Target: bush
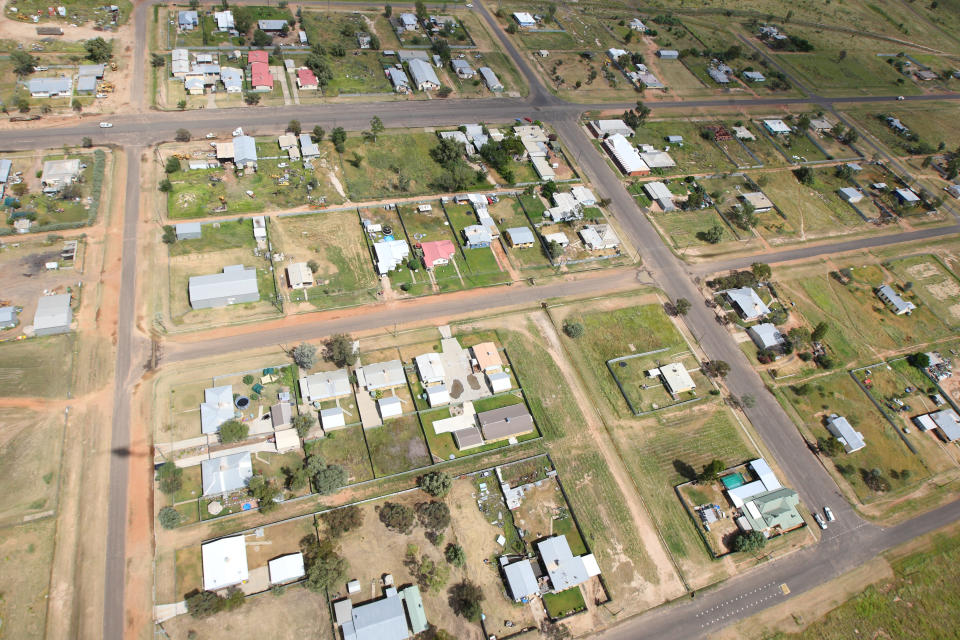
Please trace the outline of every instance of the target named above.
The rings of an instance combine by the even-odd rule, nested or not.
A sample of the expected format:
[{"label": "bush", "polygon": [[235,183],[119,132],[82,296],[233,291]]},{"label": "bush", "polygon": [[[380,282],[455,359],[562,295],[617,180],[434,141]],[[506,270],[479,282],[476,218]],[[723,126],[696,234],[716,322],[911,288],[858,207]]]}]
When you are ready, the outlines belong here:
[{"label": "bush", "polygon": [[326,358],[331,361],[339,367],[350,366],[356,362],[357,355],[354,349],[353,339],[348,334],[336,334],[329,339],[326,344]]},{"label": "bush", "polygon": [[430,531],[439,532],[447,528],[450,524],[451,519],[449,509],[445,503],[436,501],[420,502],[416,508],[416,514],[419,521],[422,526]]},{"label": "bush", "polygon": [[219,431],[221,442],[225,444],[237,442],[246,439],[249,432],[249,428],[247,424],[241,422],[236,420],[229,420],[221,425]]},{"label": "bush", "polygon": [[260,512],[267,513],[275,509],[278,506],[274,499],[280,495],[280,489],[262,475],[255,475],[248,480],[248,492],[250,496],[257,500]]},{"label": "bush", "polygon": [[466,564],[466,558],[464,550],[459,544],[451,543],[447,545],[445,552],[445,558],[447,562],[459,568],[463,568]]},{"label": "bush", "polygon": [[187,129],[183,128],[178,128],[175,135],[175,140],[178,142],[187,142],[191,140],[191,134]]},{"label": "bush", "polygon": [[405,505],[390,502],[386,502],[380,507],[379,514],[379,519],[387,528],[400,533],[406,534],[412,529],[414,522],[414,510]]},{"label": "bush", "polygon": [[195,618],[205,618],[220,612],[225,609],[225,600],[212,591],[195,591],[188,596],[185,603],[188,613]]},{"label": "bush", "polygon": [[292,426],[297,432],[300,438],[304,438],[316,423],[316,418],[311,413],[299,415],[293,418],[292,422]]},{"label": "bush", "polygon": [[336,465],[326,465],[318,470],[314,475],[314,483],[316,491],[322,495],[329,495],[334,493],[346,483],[347,479],[347,472],[342,466]]},{"label": "bush", "polygon": [[432,496],[438,498],[443,498],[448,494],[452,486],[452,480],[449,475],[442,471],[434,471],[423,475],[418,478],[418,485],[420,489]]},{"label": "bush", "polygon": [[317,349],[316,347],[307,343],[301,343],[291,350],[290,355],[299,368],[307,370],[311,369],[315,366]]},{"label": "bush", "polygon": [[583,324],[573,321],[565,320],[563,324],[563,332],[569,337],[575,339],[582,337],[585,331]]},{"label": "bush", "polygon": [[165,506],[158,512],[158,519],[162,527],[166,529],[174,529],[179,525],[182,519],[180,513],[174,508],[170,506]]},{"label": "bush", "polygon": [[321,514],[320,518],[325,524],[328,536],[335,538],[339,537],[352,530],[360,528],[363,523],[363,511],[355,505],[351,505],[346,507],[334,510]]},{"label": "bush", "polygon": [[162,239],[163,243],[168,244],[173,244],[177,241],[175,229],[172,225],[164,225]]},{"label": "bush", "polygon": [[93,146],[93,143],[91,138],[87,137],[83,137],[81,142],[81,146],[84,148],[89,148]]},{"label": "bush", "polygon": [[170,156],[167,160],[165,164],[165,172],[168,174],[172,174],[177,172],[181,170],[181,164],[179,159],[174,156]]},{"label": "bush", "polygon": [[464,580],[450,587],[448,603],[455,613],[469,620],[475,621],[479,619],[481,612],[481,603],[484,598],[484,595],[480,587],[468,580]]},{"label": "bush", "polygon": [[741,532],[734,541],[733,546],[735,551],[740,552],[753,552],[758,551],[764,548],[767,542],[767,538],[760,531],[751,531],[747,532]]},{"label": "bush", "polygon": [[252,375],[248,374],[243,376],[242,381],[243,383],[247,385],[251,385],[254,381],[254,377]]},{"label": "bush", "polygon": [[174,494],[182,488],[182,480],[183,470],[172,461],[168,461],[159,467],[158,473],[160,490],[166,494]]},{"label": "bush", "polygon": [[832,437],[820,437],[817,441],[817,445],[822,452],[829,457],[835,457],[844,452],[844,447],[836,438],[831,436]]}]

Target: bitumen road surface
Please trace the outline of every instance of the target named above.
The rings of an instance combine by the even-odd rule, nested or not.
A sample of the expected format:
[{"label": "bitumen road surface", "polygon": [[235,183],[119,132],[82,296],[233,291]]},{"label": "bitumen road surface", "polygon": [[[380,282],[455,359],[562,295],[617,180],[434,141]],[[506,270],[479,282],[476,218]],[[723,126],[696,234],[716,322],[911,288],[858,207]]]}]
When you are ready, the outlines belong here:
[{"label": "bitumen road surface", "polygon": [[[135,345],[136,258],[139,206],[140,148],[172,138],[178,128],[186,128],[198,137],[211,130],[221,136],[240,125],[249,133],[275,133],[293,119],[351,130],[365,130],[372,116],[379,115],[387,127],[440,126],[472,121],[509,122],[518,117],[533,117],[550,123],[598,192],[612,200],[609,208],[643,258],[643,271],[673,299],[703,300],[693,281],[697,274],[717,266],[744,266],[746,258],[690,268],[670,252],[577,121],[586,109],[624,109],[635,103],[590,105],[565,103],[544,87],[526,59],[504,35],[483,6],[476,7],[529,84],[528,98],[422,101],[163,112],[85,118],[80,124],[45,127],[42,119],[4,132],[4,148],[43,148],[79,143],[83,137],[127,147],[127,177],[112,438],[103,631],[104,638],[123,638],[126,516],[130,437],[130,392],[139,376]],[[691,600],[658,609],[628,621],[602,635],[607,639],[694,637],[784,599],[778,585],[786,581],[793,594],[803,591],[863,562],[881,550],[956,519],[960,512],[959,502],[886,530],[862,522],[845,501],[817,458],[809,453],[800,435],[727,332],[707,306],[695,303],[685,321],[709,358],[728,361],[732,369],[725,383],[735,397],[752,396],[757,403],[746,413],[785,474],[787,483],[795,488],[811,511],[829,505],[838,517],[818,545],[749,572]],[[516,285],[497,290],[496,305],[477,306],[486,296],[462,298],[442,296],[339,320],[323,313],[318,322],[270,331],[255,331],[213,341],[166,341],[164,359],[175,361],[269,344],[294,342],[335,332],[380,327],[427,317],[467,313],[504,305],[529,303],[536,298],[582,295],[591,281],[555,281],[535,288]],[[896,96],[827,98],[812,94],[804,98],[720,99],[650,103],[654,111],[731,106],[776,106],[814,104],[827,108],[846,103],[873,103],[893,100]],[[867,238],[826,246],[851,250],[900,240],[933,237],[958,231],[956,226],[892,236]],[[146,69],[147,22],[150,2],[136,6],[134,69]],[[763,256],[763,260],[795,259],[827,251],[821,246],[794,249]],[[609,285],[629,287],[638,280],[636,272],[622,270],[606,277]],[[144,74],[133,74],[134,105],[144,105]],[[908,101],[960,99],[960,94],[909,96]],[[107,118],[114,126],[103,130],[97,124]]]}]

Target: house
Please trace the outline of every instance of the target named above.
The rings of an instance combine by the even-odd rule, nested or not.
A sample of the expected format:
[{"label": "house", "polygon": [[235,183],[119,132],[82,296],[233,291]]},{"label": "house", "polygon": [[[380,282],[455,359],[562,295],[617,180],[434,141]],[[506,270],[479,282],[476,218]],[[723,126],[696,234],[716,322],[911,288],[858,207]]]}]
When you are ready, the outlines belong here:
[{"label": "house", "polygon": [[910,315],[916,308],[915,304],[905,300],[888,285],[882,285],[877,288],[875,293],[879,299],[892,308],[893,312],[897,315]]},{"label": "house", "polygon": [[960,184],[951,184],[945,189],[949,194],[955,198],[960,199]]},{"label": "house", "polygon": [[220,79],[227,93],[241,93],[243,86],[243,70],[231,67],[220,67]]},{"label": "house", "polygon": [[318,80],[313,71],[307,68],[301,68],[296,71],[298,89],[303,90],[317,90],[319,85]]},{"label": "house", "polygon": [[851,187],[844,187],[838,190],[838,193],[842,199],[849,203],[854,204],[863,201],[863,194],[858,189]]},{"label": "house", "polygon": [[634,31],[645,32],[647,29],[642,21],[637,18],[633,18],[628,24],[629,28]]},{"label": "house", "polygon": [[81,170],[79,159],[65,159],[63,160],[52,160],[44,162],[41,177],[41,184],[45,193],[54,193],[60,190],[64,186],[73,183],[80,175]]},{"label": "house", "polygon": [[419,376],[424,386],[443,383],[445,374],[443,365],[440,354],[431,351],[430,353],[422,354],[415,357],[415,365]]},{"label": "house", "polygon": [[505,232],[510,245],[515,248],[530,248],[534,246],[535,242],[535,237],[533,232],[528,226],[509,228]]},{"label": "house", "polygon": [[402,415],[403,411],[402,402],[397,396],[389,396],[378,399],[377,404],[381,418],[385,419]]},{"label": "house", "polygon": [[267,64],[260,62],[255,62],[250,65],[250,82],[251,86],[254,91],[272,91],[274,86],[274,79]]},{"label": "house", "polygon": [[268,562],[268,570],[271,585],[276,585],[288,583],[301,579],[305,576],[305,570],[303,557],[302,553],[298,552],[281,556],[273,559]]},{"label": "house", "polygon": [[517,24],[522,28],[530,28],[536,26],[536,22],[534,18],[530,13],[526,12],[514,12],[513,17]]},{"label": "house", "polygon": [[696,384],[686,369],[681,362],[673,362],[647,371],[647,376],[651,378],[660,378],[668,392],[674,395],[695,390]]},{"label": "house", "polygon": [[10,306],[6,306],[1,308],[0,309],[0,329],[8,329],[18,325],[18,313],[16,307]]},{"label": "house", "polygon": [[501,357],[499,351],[493,342],[486,342],[475,345],[472,349],[473,357],[476,362],[476,366],[485,373],[490,373],[502,371],[503,366]]},{"label": "house", "polygon": [[250,168],[256,170],[258,158],[255,139],[251,136],[241,135],[233,138],[233,160],[237,168],[245,169]]},{"label": "house", "polygon": [[256,272],[256,268],[247,268],[243,265],[232,265],[224,267],[223,273],[190,277],[188,286],[190,303],[193,309],[215,308],[241,303],[257,302],[260,298]]},{"label": "house", "polygon": [[608,56],[614,63],[618,62],[621,57],[630,55],[628,54],[630,53],[625,50],[617,48],[610,48],[606,51]]},{"label": "house", "polygon": [[302,157],[306,160],[318,157],[320,154],[318,145],[314,142],[309,134],[300,134],[299,139]]},{"label": "house", "polygon": [[275,432],[284,430],[289,428],[292,423],[292,407],[290,402],[278,402],[270,407],[270,413],[271,425]]},{"label": "house", "polygon": [[396,359],[389,361],[367,365],[356,369],[357,382],[360,387],[372,392],[379,390],[388,389],[406,384],[406,379],[401,361]]},{"label": "house", "polygon": [[564,248],[569,245],[569,239],[564,232],[555,232],[544,235],[544,240],[548,245],[555,242],[561,247]]},{"label": "house", "polygon": [[480,225],[471,225],[464,228],[462,231],[467,247],[472,249],[489,247],[492,240],[491,233],[487,227]]},{"label": "house", "polygon": [[452,242],[447,240],[421,242],[419,245],[423,253],[422,262],[427,269],[432,269],[437,266],[448,265],[453,258],[456,252],[456,248]]},{"label": "house", "polygon": [[68,333],[71,329],[72,317],[71,294],[59,294],[57,295],[46,295],[39,298],[33,321],[33,332],[35,336],[41,336]]},{"label": "house", "polygon": [[763,121],[764,128],[772,135],[789,135],[792,131],[790,127],[781,119],[768,119]]},{"label": "house", "polygon": [[352,392],[348,373],[346,369],[336,369],[338,370],[320,372],[301,377],[298,382],[301,396],[308,402],[320,402],[346,396]]},{"label": "house", "polygon": [[657,51],[658,57],[665,60],[675,60],[679,58],[679,51],[670,49],[661,49]]},{"label": "house", "polygon": [[814,118],[810,120],[810,127],[814,132],[819,133],[830,131],[833,129],[834,125],[826,116],[821,118]]},{"label": "house", "polygon": [[595,120],[590,122],[588,126],[592,133],[598,138],[602,139],[612,135],[617,134],[627,137],[632,137],[635,131],[622,120],[616,119],[609,119],[607,120]]},{"label": "house", "polygon": [[292,148],[297,148],[299,152],[297,145],[297,139],[295,135],[288,133],[278,136],[278,145],[282,151],[287,151]]},{"label": "house", "polygon": [[50,97],[69,96],[71,91],[71,80],[66,77],[61,77],[57,78],[33,78],[28,81],[28,88],[32,97]]},{"label": "house", "polygon": [[235,29],[235,23],[232,11],[228,10],[224,11],[214,11],[214,19],[217,25],[217,30],[223,32],[231,31]]},{"label": "house", "polygon": [[477,413],[477,420],[485,441],[492,442],[516,437],[534,431],[534,420],[523,402],[488,411]]},{"label": "house", "polygon": [[439,89],[440,83],[433,66],[424,60],[416,59],[408,61],[408,68],[412,77],[414,87],[420,91],[427,91]]},{"label": "house", "polygon": [[453,59],[451,62],[451,67],[458,77],[462,79],[467,79],[475,77],[476,72],[470,65],[468,61],[459,59]]},{"label": "house", "polygon": [[924,81],[929,81],[936,80],[939,76],[934,72],[930,70],[926,69],[916,71],[915,75],[919,80]]},{"label": "house", "polygon": [[531,162],[538,176],[541,181],[553,181],[556,177],[556,172],[550,163],[544,157],[536,157],[531,158]]},{"label": "house", "polygon": [[769,314],[771,309],[764,303],[753,289],[749,287],[741,287],[743,288],[731,289],[724,292],[730,303],[743,320],[750,321],[756,320]]},{"label": "house", "polygon": [[536,544],[539,557],[549,578],[553,592],[560,592],[586,582],[589,578],[600,574],[600,569],[593,555],[573,556],[565,535],[556,535],[541,541]]},{"label": "house", "polygon": [[412,60],[417,59],[427,62],[430,60],[430,56],[427,51],[418,49],[398,49],[396,54],[401,63],[408,63]]},{"label": "house", "polygon": [[643,64],[636,64],[636,69],[632,71],[625,71],[624,73],[631,82],[637,86],[653,89],[665,89],[666,85],[661,81]]},{"label": "house", "polygon": [[403,29],[407,31],[415,31],[418,26],[418,20],[415,14],[409,13],[402,13],[399,17],[399,22]]},{"label": "house", "polygon": [[652,151],[644,151],[639,153],[641,159],[650,169],[662,169],[675,167],[676,163],[666,151],[654,150]]},{"label": "house", "polygon": [[203,574],[203,586],[205,591],[216,591],[223,588],[243,583],[249,579],[245,540],[244,535],[236,535],[205,543],[201,547]]},{"label": "house", "polygon": [[765,82],[765,77],[762,73],[754,71],[744,71],[742,75],[746,79],[752,82]]},{"label": "house", "polygon": [[740,196],[741,200],[753,207],[754,212],[759,213],[764,213],[773,209],[773,203],[763,192],[751,192],[749,193],[745,193]]},{"label": "house", "polygon": [[293,289],[301,289],[313,286],[314,282],[313,273],[306,262],[299,262],[291,264],[286,267],[287,279],[289,287]]},{"label": "house", "polygon": [[593,251],[609,250],[618,248],[620,243],[617,235],[610,225],[606,224],[600,224],[596,225],[588,225],[579,231],[580,236],[588,250]]},{"label": "house", "polygon": [[500,92],[504,90],[504,86],[495,73],[489,66],[484,66],[479,68],[479,72],[489,90],[493,92]]},{"label": "house", "polygon": [[[384,598],[361,605],[354,606],[348,598],[334,602],[334,615],[335,623],[341,630],[344,640],[405,640],[411,637],[411,627],[414,634],[427,630],[428,624],[424,611],[419,589],[415,584],[398,593],[396,587],[390,586],[384,589]],[[408,617],[411,623],[408,627]]]},{"label": "house", "polygon": [[746,502],[764,493],[778,490],[783,487],[764,459],[760,458],[749,462],[749,466],[756,476],[758,480],[727,489],[728,496],[735,507],[740,508],[744,506]]},{"label": "house", "polygon": [[197,11],[193,10],[182,10],[178,12],[178,25],[181,30],[189,31],[199,26],[199,16]]},{"label": "house", "polygon": [[960,438],[960,418],[953,409],[946,409],[935,412],[915,417],[914,422],[921,430],[925,431],[933,429],[939,429],[942,437],[948,442],[952,442]]},{"label": "house", "polygon": [[614,162],[624,175],[631,176],[641,176],[650,174],[650,169],[642,159],[637,151],[627,140],[623,135],[615,133],[606,138],[603,143],[604,147]]},{"label": "house", "polygon": [[571,192],[555,192],[552,197],[554,206],[544,211],[543,215],[551,220],[555,222],[566,222],[583,219],[583,208]]},{"label": "house", "polygon": [[201,223],[193,222],[191,223],[180,223],[175,225],[176,240],[200,239],[202,236],[202,228]]},{"label": "house", "polygon": [[249,451],[237,453],[201,461],[201,469],[203,492],[203,496],[215,496],[225,494],[245,488],[249,479],[253,476],[252,459]]},{"label": "house", "polygon": [[730,80],[730,74],[732,70],[730,67],[721,63],[720,64],[708,66],[707,71],[713,80],[719,84],[729,84]]},{"label": "house", "polygon": [[593,206],[597,204],[597,198],[590,189],[583,186],[575,186],[571,189],[571,193],[578,204],[585,206]]},{"label": "house", "polygon": [[410,92],[410,84],[409,79],[406,74],[402,69],[398,69],[394,67],[390,67],[386,69],[386,73],[391,83],[394,88],[395,92],[405,94]]},{"label": "house", "polygon": [[663,212],[667,212],[677,210],[673,200],[673,194],[663,182],[657,181],[643,183],[643,188],[650,199],[658,204]]},{"label": "house", "polygon": [[272,32],[276,33],[281,32],[285,29],[290,29],[287,20],[271,19],[267,19],[265,20],[258,20],[258,28],[263,31],[268,33]]},{"label": "house", "polygon": [[736,519],[738,527],[745,531],[775,532],[782,533],[804,525],[804,521],[797,509],[799,502],[799,497],[796,492],[788,488],[782,487],[775,490],[762,493],[744,504],[741,516]]},{"label": "house", "polygon": [[247,54],[247,59],[248,65],[252,65],[254,63],[258,63],[269,64],[269,55],[267,51],[263,50],[250,50]]},{"label": "house", "polygon": [[885,119],[889,127],[898,133],[905,134],[909,132],[909,128],[904,125],[898,118],[889,116]]},{"label": "house", "polygon": [[525,602],[530,598],[539,594],[539,585],[530,560],[525,558],[510,563],[505,555],[500,560],[503,573],[510,594],[515,602]]},{"label": "house", "polygon": [[411,251],[405,240],[382,240],[373,244],[376,257],[376,263],[378,274],[382,276],[399,267],[405,263]]},{"label": "house", "polygon": [[771,323],[761,323],[748,328],[747,332],[757,347],[762,350],[774,350],[779,348],[786,344],[786,339],[776,326]]},{"label": "house", "polygon": [[896,189],[894,193],[899,203],[904,206],[916,206],[920,201],[920,199],[916,193],[909,188]]},{"label": "house", "polygon": [[205,90],[205,85],[202,77],[196,76],[191,77],[186,77],[184,80],[184,88],[187,94],[192,95],[203,95]]},{"label": "house", "polygon": [[826,425],[827,429],[844,447],[845,452],[849,454],[859,450],[865,447],[865,442],[861,433],[855,430],[845,417],[834,414],[828,418]]},{"label": "house", "polygon": [[345,427],[345,414],[342,408],[338,406],[326,409],[321,409],[320,416],[321,427],[326,431]]},{"label": "house", "polygon": [[200,404],[201,430],[203,434],[213,434],[218,433],[220,426],[225,422],[232,420],[236,417],[236,410],[234,406],[233,393],[231,384],[204,389],[204,402]]}]

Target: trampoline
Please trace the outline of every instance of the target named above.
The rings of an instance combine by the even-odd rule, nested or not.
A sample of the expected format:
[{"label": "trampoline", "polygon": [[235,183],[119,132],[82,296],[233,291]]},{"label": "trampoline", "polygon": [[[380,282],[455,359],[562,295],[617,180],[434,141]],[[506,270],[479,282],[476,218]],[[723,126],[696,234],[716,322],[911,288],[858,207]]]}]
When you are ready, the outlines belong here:
[{"label": "trampoline", "polygon": [[249,398],[245,396],[239,396],[235,401],[235,405],[238,409],[243,410],[249,406],[250,402]]}]

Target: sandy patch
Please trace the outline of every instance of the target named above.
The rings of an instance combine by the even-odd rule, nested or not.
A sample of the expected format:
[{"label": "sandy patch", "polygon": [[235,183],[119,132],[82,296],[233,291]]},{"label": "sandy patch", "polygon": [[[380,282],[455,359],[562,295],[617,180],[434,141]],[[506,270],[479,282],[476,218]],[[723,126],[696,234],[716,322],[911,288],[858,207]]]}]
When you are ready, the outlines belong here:
[{"label": "sandy patch", "polygon": [[926,285],[927,288],[935,298],[939,299],[954,298],[960,297],[960,284],[953,280],[946,280],[939,283]]},{"label": "sandy patch", "polygon": [[907,268],[906,270],[914,279],[924,279],[932,277],[939,273],[938,269],[933,264],[924,262]]}]

